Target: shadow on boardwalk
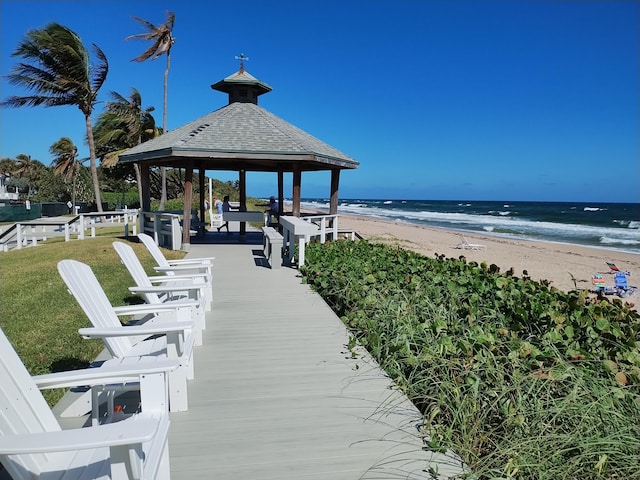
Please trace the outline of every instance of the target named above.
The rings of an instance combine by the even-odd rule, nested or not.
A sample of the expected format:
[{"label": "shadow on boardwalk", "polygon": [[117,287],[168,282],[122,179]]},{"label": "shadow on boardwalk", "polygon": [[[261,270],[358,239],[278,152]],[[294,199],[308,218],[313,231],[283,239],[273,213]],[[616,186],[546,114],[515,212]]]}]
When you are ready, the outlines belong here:
[{"label": "shadow on boardwalk", "polygon": [[[423,451],[417,428],[421,416],[365,352],[353,359],[346,346],[349,337],[342,323],[319,296],[302,283],[298,271],[288,268],[268,269],[257,245],[191,245],[190,258],[214,256],[214,309],[209,315],[203,343],[195,352],[196,380],[189,384],[189,412],[171,414],[170,448],[172,477],[178,479],[329,479],[336,480],[453,478],[454,473],[460,472],[459,462],[454,456],[436,455]],[[438,478],[429,474],[429,468],[440,473]]]}]

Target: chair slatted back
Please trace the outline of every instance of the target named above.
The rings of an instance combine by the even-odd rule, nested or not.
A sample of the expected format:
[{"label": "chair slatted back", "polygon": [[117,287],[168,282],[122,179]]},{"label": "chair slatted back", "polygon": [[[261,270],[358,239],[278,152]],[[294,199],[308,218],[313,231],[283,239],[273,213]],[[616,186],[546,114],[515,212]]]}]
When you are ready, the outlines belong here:
[{"label": "chair slatted back", "polygon": [[[89,266],[76,260],[63,260],[58,263],[58,270],[66,285],[95,328],[108,328],[123,327],[102,287]],[[110,337],[103,340],[112,357],[125,357],[131,349],[132,344],[128,337]]]},{"label": "chair slatted back", "polygon": [[[142,242],[145,246],[156,262],[160,267],[169,267],[169,263],[158,246],[155,241],[151,236],[141,233],[137,236]],[[167,272],[168,276],[172,274],[171,272]]]},{"label": "chair slatted back", "polygon": [[[113,245],[121,260],[129,272],[135,283],[139,287],[152,287],[153,285],[148,276],[144,268],[132,247],[122,242],[115,241]],[[163,302],[156,293],[145,293],[143,295],[146,301],[151,304],[158,304]]]},{"label": "chair slatted back", "polygon": [[[61,429],[53,413],[16,352],[2,330],[0,328],[0,435],[35,433],[57,431]],[[14,479],[33,478],[27,472],[40,473],[40,466],[46,463],[47,454],[32,454],[28,455],[13,455],[9,457],[0,456],[0,461]]]}]

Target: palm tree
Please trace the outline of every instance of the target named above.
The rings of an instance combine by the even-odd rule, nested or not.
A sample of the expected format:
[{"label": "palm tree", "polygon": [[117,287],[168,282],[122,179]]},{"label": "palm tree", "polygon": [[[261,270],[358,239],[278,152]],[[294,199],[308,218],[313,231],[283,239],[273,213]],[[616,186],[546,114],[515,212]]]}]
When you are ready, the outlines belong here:
[{"label": "palm tree", "polygon": [[36,169],[36,160],[32,160],[31,156],[26,154],[17,154],[13,172],[16,176],[29,178]]},{"label": "palm tree", "polygon": [[28,195],[31,195],[35,189],[37,182],[42,173],[42,169],[45,168],[41,161],[35,160],[29,155],[23,154],[17,154],[13,172],[16,177],[21,178],[27,182],[28,188]]},{"label": "palm tree", "polygon": [[78,163],[77,158],[77,148],[71,139],[67,137],[62,137],[50,146],[49,151],[53,157],[54,167],[54,173],[62,175],[67,180],[72,179],[77,168]]},{"label": "palm tree", "polygon": [[[174,24],[175,16],[173,12],[168,11],[166,21],[164,24],[157,26],[148,21],[138,17],[132,17],[138,22],[144,25],[149,32],[145,33],[128,36],[125,40],[137,39],[150,40],[153,42],[151,46],[141,54],[131,61],[143,62],[150,58],[154,60],[166,53],[166,65],[164,73],[163,94],[163,125],[162,129],[163,133],[167,132],[167,104],[168,76],[170,65],[170,52],[175,40],[172,34]],[[166,171],[164,167],[161,167],[162,177],[162,192],[160,202],[160,210],[164,209],[167,198],[166,181]]]},{"label": "palm tree", "polygon": [[10,83],[26,88],[33,94],[24,96],[12,96],[3,101],[0,105],[9,107],[38,106],[51,107],[55,106],[76,105],[84,115],[90,156],[90,166],[96,204],[98,211],[102,212],[100,189],[96,163],[95,146],[91,122],[91,115],[97,100],[97,95],[106,78],[108,71],[108,61],[103,51],[94,44],[92,49],[96,60],[91,62],[89,53],[79,36],[68,28],[56,23],[50,23],[43,28],[29,31],[11,56],[21,57],[25,60],[12,68],[12,73],[7,77]]},{"label": "palm tree", "polygon": [[0,159],[0,175],[4,174],[8,175],[12,174],[15,169],[16,165],[16,161],[14,159],[7,157],[3,157],[5,158]]},{"label": "palm tree", "polygon": [[76,200],[76,194],[77,172],[82,163],[77,158],[77,148],[71,139],[67,137],[62,137],[50,146],[49,151],[54,158],[54,174],[62,175],[66,181],[73,180],[72,198],[71,200],[74,207]]},{"label": "palm tree", "polygon": [[[151,113],[155,110],[152,105],[143,110],[141,95],[137,89],[131,87],[131,94],[128,99],[113,90],[110,94],[112,101],[108,102],[105,109],[99,117],[94,129],[95,133],[98,154],[103,160],[103,166],[112,167],[118,163],[118,155],[123,151],[158,135],[158,131],[155,125],[155,120]],[[139,187],[141,183],[139,164],[134,164],[135,176]],[[142,194],[139,188],[140,203],[142,206]]]}]

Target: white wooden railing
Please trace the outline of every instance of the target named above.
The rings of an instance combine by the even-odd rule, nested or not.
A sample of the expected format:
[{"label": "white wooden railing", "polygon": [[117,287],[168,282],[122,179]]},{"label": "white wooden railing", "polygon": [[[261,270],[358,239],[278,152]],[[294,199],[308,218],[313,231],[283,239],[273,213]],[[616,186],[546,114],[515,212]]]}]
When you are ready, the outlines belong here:
[{"label": "white wooden railing", "polygon": [[11,227],[0,233],[0,251],[8,251],[10,246],[19,249],[29,245],[36,246],[38,241],[48,240],[46,238],[64,235],[65,241],[70,241],[73,234],[80,240],[85,239],[87,230],[89,230],[91,239],[96,236],[96,227],[111,227],[115,224],[123,224],[125,238],[132,234],[136,236],[139,210],[134,210],[124,210],[84,213],[73,217],[33,220],[22,222],[17,222]]},{"label": "white wooden railing", "polygon": [[319,229],[318,236],[321,243],[325,243],[325,242],[329,236],[331,240],[336,240],[338,237],[338,214],[333,214],[331,215],[305,215],[300,218],[306,221],[318,225]]},{"label": "white wooden railing", "polygon": [[173,250],[180,250],[182,247],[182,230],[181,221],[182,217],[180,214],[172,212],[153,211],[151,212],[141,212],[141,228],[142,232],[153,237],[158,245]]}]

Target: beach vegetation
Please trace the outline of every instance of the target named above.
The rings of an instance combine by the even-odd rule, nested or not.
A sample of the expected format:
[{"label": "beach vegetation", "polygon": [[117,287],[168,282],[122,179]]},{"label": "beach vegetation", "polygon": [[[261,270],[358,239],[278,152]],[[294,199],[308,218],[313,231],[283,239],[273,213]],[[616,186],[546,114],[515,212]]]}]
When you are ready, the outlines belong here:
[{"label": "beach vegetation", "polygon": [[640,315],[618,299],[590,298],[586,291],[561,292],[546,282],[535,282],[526,275],[518,278],[512,270],[502,274],[497,266],[468,262],[465,257],[447,258],[441,254],[431,258],[400,248],[365,241],[353,242],[310,243],[302,270],[305,280],[322,296],[345,323],[354,338],[350,345],[362,344],[424,415],[422,430],[425,450],[456,452],[470,471],[461,479],[587,479],[640,478]]},{"label": "beach vegetation", "polygon": [[91,117],[97,101],[98,92],[106,79],[108,71],[108,61],[103,51],[96,45],[92,45],[93,57],[76,33],[64,26],[57,23],[50,23],[43,28],[30,30],[20,42],[12,55],[24,59],[13,67],[7,78],[11,84],[25,88],[30,93],[22,96],[11,96],[1,102],[2,106],[8,107],[41,106],[47,107],[64,106],[77,106],[84,116],[90,156],[90,169],[94,190],[94,196],[98,211],[102,211],[101,198]]}]

